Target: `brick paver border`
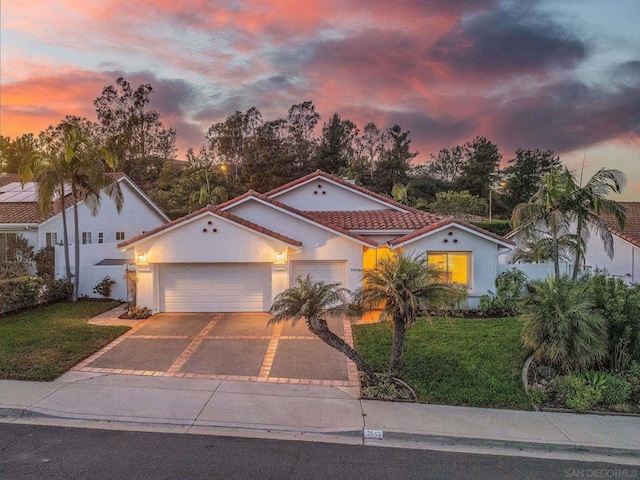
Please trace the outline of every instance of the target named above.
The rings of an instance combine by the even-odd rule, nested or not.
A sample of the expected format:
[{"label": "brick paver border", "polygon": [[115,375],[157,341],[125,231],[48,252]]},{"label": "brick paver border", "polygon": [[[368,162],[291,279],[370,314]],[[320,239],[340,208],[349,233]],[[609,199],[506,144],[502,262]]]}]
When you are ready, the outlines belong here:
[{"label": "brick paver border", "polygon": [[[145,320],[103,348],[75,366],[70,370],[83,372],[177,378],[191,378],[215,380],[244,381],[285,384],[335,386],[346,387],[360,387],[358,369],[352,361],[347,359],[347,380],[329,380],[273,377],[269,376],[279,341],[284,340],[318,340],[315,336],[290,335],[282,336],[283,324],[276,324],[270,336],[262,335],[209,335],[210,331],[221,318],[221,314],[212,314],[213,318],[192,340],[167,371],[138,370],[117,368],[100,368],[88,366],[94,361],[128,338],[159,339],[187,339],[190,335],[137,335],[136,333],[153,319]],[[221,375],[181,372],[180,370],[193,354],[204,339],[270,339],[258,376]],[[343,321],[343,333],[345,341],[353,348],[353,339],[350,319],[345,317]]]}]

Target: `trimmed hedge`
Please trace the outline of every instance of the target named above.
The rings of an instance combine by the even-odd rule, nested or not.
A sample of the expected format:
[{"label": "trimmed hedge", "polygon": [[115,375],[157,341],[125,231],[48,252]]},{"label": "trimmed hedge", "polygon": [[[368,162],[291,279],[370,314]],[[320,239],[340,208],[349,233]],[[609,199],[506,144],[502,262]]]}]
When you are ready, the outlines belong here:
[{"label": "trimmed hedge", "polygon": [[509,220],[493,220],[490,222],[487,221],[483,222],[470,222],[473,224],[481,228],[491,232],[498,235],[503,236],[510,232],[511,230],[510,224]]},{"label": "trimmed hedge", "polygon": [[39,301],[39,294],[44,282],[41,277],[33,276],[23,276],[4,280],[0,280],[0,314],[36,305]]}]

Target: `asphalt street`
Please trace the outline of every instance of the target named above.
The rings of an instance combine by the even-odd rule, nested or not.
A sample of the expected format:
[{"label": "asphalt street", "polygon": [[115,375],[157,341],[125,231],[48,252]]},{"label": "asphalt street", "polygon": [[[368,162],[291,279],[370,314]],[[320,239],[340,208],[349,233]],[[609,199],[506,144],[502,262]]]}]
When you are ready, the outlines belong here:
[{"label": "asphalt street", "polygon": [[532,458],[337,444],[192,435],[104,430],[15,424],[0,424],[0,479],[287,479],[552,479],[575,478],[640,478],[640,467],[609,464]]}]

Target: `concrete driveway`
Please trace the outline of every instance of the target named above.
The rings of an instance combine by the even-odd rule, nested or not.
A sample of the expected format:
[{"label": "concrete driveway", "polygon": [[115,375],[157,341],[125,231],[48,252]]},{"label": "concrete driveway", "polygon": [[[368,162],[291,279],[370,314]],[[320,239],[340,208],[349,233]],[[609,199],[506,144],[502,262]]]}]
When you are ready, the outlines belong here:
[{"label": "concrete driveway", "polygon": [[[73,370],[86,372],[154,376],[238,380],[279,383],[344,386],[358,386],[357,368],[345,356],[325,344],[310,333],[301,321],[294,329],[289,323],[267,327],[269,313],[162,313],[144,321],[106,347],[77,365]],[[330,329],[352,344],[351,325],[347,319],[330,319]]]}]

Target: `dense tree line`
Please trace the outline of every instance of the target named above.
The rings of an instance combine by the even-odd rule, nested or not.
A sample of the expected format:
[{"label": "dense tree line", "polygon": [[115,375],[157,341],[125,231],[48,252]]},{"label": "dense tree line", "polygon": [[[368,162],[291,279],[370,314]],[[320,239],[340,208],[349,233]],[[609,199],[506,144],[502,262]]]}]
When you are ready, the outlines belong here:
[{"label": "dense tree line", "polygon": [[[138,184],[173,218],[210,203],[214,204],[250,189],[264,192],[318,169],[356,180],[361,185],[411,205],[436,211],[446,203],[447,212],[487,215],[489,201],[493,215],[507,217],[517,204],[528,201],[537,189],[542,176],[561,164],[551,150],[519,149],[507,160],[505,169],[500,167],[503,156],[497,145],[481,135],[462,145],[443,148],[425,164],[411,165],[419,153],[412,147],[410,133],[398,125],[382,128],[370,122],[361,129],[353,122],[334,113],[324,121],[312,101],[307,101],[291,106],[284,117],[267,121],[257,108],[234,112],[224,120],[210,126],[199,149],[188,148],[184,161],[176,160],[176,131],[164,125],[158,112],[151,108],[152,85],[144,84],[135,88],[122,77],[113,85],[106,86],[94,101],[97,122],[80,119],[96,140],[116,161],[115,168],[124,172]],[[0,167],[3,172],[20,173],[34,156],[42,156],[47,148],[47,130],[37,135],[29,133],[16,138],[0,137]]]}]

